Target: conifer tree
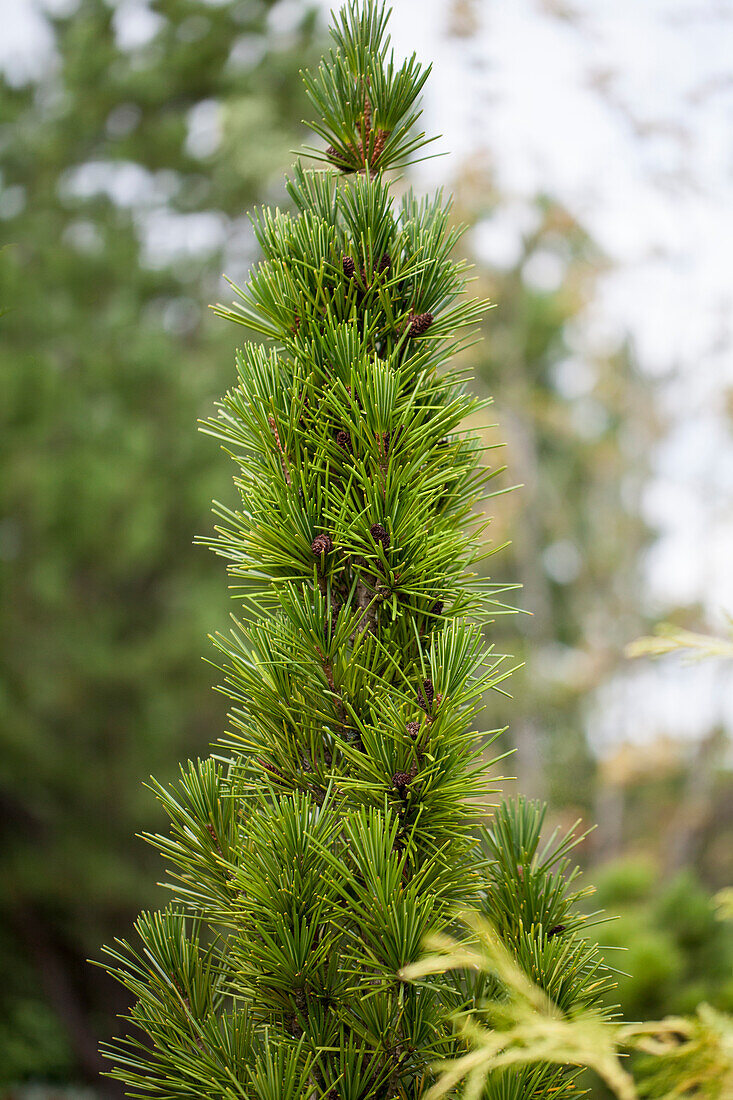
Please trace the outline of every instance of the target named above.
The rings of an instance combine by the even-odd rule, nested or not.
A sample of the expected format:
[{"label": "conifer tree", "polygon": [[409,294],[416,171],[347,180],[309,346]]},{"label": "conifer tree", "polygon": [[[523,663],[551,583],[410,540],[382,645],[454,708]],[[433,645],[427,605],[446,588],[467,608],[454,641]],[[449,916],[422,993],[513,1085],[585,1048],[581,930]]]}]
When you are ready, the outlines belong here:
[{"label": "conifer tree", "polygon": [[[295,212],[260,210],[252,219],[264,258],[221,315],[246,326],[267,342],[247,344],[237,356],[238,380],[208,427],[235,460],[241,507],[221,509],[214,549],[226,559],[242,611],[230,636],[217,638],[231,710],[229,731],[214,756],[187,764],[175,791],[154,785],[171,821],[170,834],[151,838],[171,867],[172,907],[139,917],[136,940],[108,949],[109,968],[136,997],[130,1018],[137,1031],[107,1051],[132,1096],[370,1100],[421,1097],[436,1078],[435,1063],[465,1049],[460,1016],[504,995],[500,975],[445,974],[428,982],[408,981],[404,969],[419,960],[426,938],[450,930],[458,910],[474,907],[488,917],[518,962],[564,1011],[597,1004],[610,982],[596,947],[585,940],[567,861],[573,838],[540,846],[542,809],[521,800],[500,807],[489,830],[479,828],[487,804],[490,736],[476,731],[485,698],[508,675],[503,659],[486,650],[482,625],[503,608],[497,591],[475,568],[487,551],[475,505],[498,470],[484,467],[480,442],[464,424],[483,407],[450,362],[488,306],[465,297],[466,266],[451,257],[459,237],[441,195],[422,200],[409,191],[395,199],[395,173],[428,143],[417,130],[419,96],[428,74],[413,57],[400,66],[393,60],[382,4],[350,0],[334,21],[334,48],[304,83],[325,148],[308,150],[324,167],[296,166],[287,187]],[[576,1069],[542,1064],[492,1075],[486,1096],[576,1096]]]}]

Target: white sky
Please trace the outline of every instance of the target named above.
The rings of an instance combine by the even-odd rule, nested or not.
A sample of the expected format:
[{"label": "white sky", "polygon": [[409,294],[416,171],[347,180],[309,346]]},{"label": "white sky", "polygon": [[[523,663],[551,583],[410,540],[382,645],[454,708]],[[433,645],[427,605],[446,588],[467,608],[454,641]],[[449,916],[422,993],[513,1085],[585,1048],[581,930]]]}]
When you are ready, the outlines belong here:
[{"label": "white sky", "polygon": [[[397,55],[416,52],[435,66],[424,97],[427,128],[445,136],[438,146],[452,155],[429,162],[419,171],[426,186],[451,173],[464,155],[488,151],[501,189],[517,198],[514,223],[477,235],[476,245],[493,262],[511,259],[511,239],[522,231],[523,201],[542,190],[561,200],[581,221],[614,262],[584,327],[586,340],[615,341],[630,333],[642,366],[659,380],[661,401],[670,426],[654,460],[655,474],[645,498],[648,515],[661,534],[647,561],[647,598],[659,615],[672,604],[702,602],[712,627],[720,627],[723,610],[733,611],[733,434],[724,406],[733,383],[733,0],[475,0],[478,30],[471,39],[447,36],[448,0],[393,0],[392,32]],[[733,728],[733,676],[714,670],[637,667],[604,706],[604,719],[595,732],[599,743],[663,731],[691,737],[722,717]],[[41,0],[0,0],[0,61],[16,81],[41,72],[49,65],[50,38],[40,15]],[[154,32],[156,20],[143,0],[120,0],[117,27],[120,40],[131,47]],[[298,0],[281,0],[272,17],[284,33],[300,6]],[[47,9],[73,10],[74,0],[42,0]],[[643,703],[631,706],[629,692]]]}]

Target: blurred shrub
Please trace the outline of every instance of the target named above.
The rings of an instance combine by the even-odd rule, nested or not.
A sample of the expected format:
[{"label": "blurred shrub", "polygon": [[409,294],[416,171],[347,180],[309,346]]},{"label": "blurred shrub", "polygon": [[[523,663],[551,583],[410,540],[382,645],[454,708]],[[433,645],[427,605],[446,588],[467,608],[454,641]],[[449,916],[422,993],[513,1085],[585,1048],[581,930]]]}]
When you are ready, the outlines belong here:
[{"label": "blurred shrub", "polygon": [[689,868],[668,880],[664,880],[651,862],[637,858],[627,858],[593,872],[597,887],[593,903],[619,918],[603,926],[603,942],[618,950],[609,956],[612,965],[619,969],[618,986],[614,993],[627,1020],[658,1018],[665,1015],[692,1013],[702,1001],[724,1012],[733,1012],[733,923],[719,919],[716,902]]}]

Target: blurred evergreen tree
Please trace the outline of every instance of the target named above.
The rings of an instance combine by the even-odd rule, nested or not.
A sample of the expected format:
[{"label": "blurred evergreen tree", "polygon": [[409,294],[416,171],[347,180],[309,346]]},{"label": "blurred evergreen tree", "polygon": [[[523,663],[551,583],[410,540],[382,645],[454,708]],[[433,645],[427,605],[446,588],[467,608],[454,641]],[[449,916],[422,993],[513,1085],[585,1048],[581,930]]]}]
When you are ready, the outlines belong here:
[{"label": "blurred evergreen tree", "polygon": [[0,1084],[27,1076],[96,1078],[98,1034],[108,1032],[111,985],[83,960],[126,914],[151,900],[147,853],[132,833],[154,823],[152,798],[139,784],[146,773],[167,774],[180,755],[207,745],[221,725],[225,705],[210,690],[210,673],[200,659],[205,632],[224,621],[226,597],[212,556],[191,545],[195,535],[210,529],[209,504],[221,462],[194,427],[229,378],[235,336],[200,310],[215,295],[219,271],[246,268],[255,245],[242,211],[279,180],[301,111],[299,69],[315,35],[310,5],[254,1],[154,0],[148,8],[83,0],[66,14],[49,19],[55,58],[41,79],[19,84],[0,78],[0,216],[4,219],[0,274],[3,387],[0,446],[0,558],[3,576],[0,718],[3,732],[0,783]]},{"label": "blurred evergreen tree", "polygon": [[[544,195],[527,202],[498,193],[483,160],[467,164],[456,186],[456,217],[473,225],[479,290],[499,304],[486,321],[485,338],[471,353],[488,392],[497,394],[495,417],[506,445],[506,464],[521,488],[496,502],[493,536],[498,543],[511,539],[511,551],[501,555],[502,577],[522,583],[516,603],[530,613],[510,622],[512,652],[517,652],[516,631],[524,640],[517,655],[526,664],[515,676],[505,717],[517,754],[513,767],[525,792],[594,816],[595,762],[585,734],[593,692],[623,660],[623,646],[641,625],[639,561],[648,535],[638,507],[654,425],[650,384],[639,372],[630,346],[590,343],[582,322],[605,268],[605,260],[585,229],[556,201]],[[490,258],[498,240],[504,240],[502,261]]]}]

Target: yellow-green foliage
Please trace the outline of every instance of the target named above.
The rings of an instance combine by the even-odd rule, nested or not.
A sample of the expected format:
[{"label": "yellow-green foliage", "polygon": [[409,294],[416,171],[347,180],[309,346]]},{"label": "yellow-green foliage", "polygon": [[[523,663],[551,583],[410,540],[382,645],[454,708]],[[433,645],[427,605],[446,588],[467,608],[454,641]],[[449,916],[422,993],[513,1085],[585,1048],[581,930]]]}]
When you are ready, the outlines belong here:
[{"label": "yellow-green foliage", "polygon": [[[404,979],[415,982],[451,970],[476,971],[497,979],[506,993],[504,999],[488,1003],[456,1018],[467,1051],[438,1065],[438,1082],[428,1091],[426,1100],[456,1094],[467,1100],[495,1097],[525,1099],[526,1072],[546,1062],[565,1067],[585,1067],[595,1073],[619,1100],[667,1100],[687,1096],[716,1100],[730,1097],[733,1086],[733,1020],[703,1004],[692,1018],[672,1018],[655,1023],[625,1025],[607,1021],[597,1009],[581,1007],[564,1013],[540,986],[530,981],[492,925],[471,913],[464,918],[468,936],[462,941],[436,935],[427,945],[432,954],[402,971]],[[632,1060],[633,1073],[621,1057],[628,1054],[641,1056]],[[564,1095],[562,1081],[554,1095]]]}]

